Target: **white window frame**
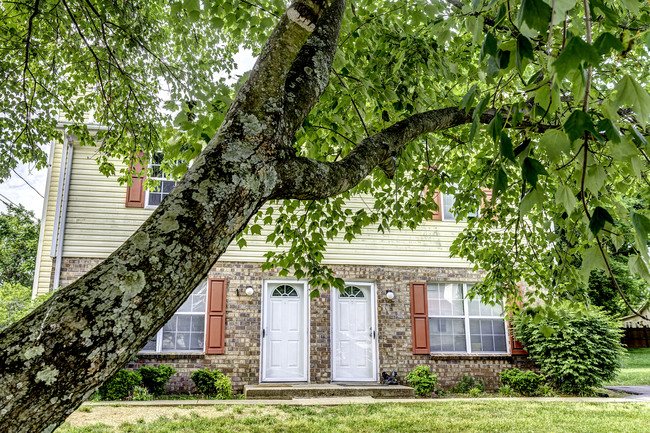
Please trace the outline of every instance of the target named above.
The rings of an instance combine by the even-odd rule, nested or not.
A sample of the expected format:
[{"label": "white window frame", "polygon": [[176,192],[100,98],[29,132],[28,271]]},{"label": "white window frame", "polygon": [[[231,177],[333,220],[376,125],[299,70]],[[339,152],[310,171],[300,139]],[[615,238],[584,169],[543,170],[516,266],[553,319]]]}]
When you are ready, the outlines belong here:
[{"label": "white window frame", "polygon": [[[138,353],[145,354],[201,354],[205,353],[206,347],[206,338],[208,322],[207,309],[209,292],[209,283],[206,279],[205,283],[204,281],[199,284],[206,284],[205,307],[203,314],[204,319],[203,340],[203,350],[162,350],[163,334],[164,325],[156,332],[156,350],[142,350]],[[176,311],[172,317],[168,320],[172,320],[177,315],[194,315],[198,316],[199,312],[180,312]]]},{"label": "white window frame", "polygon": [[[463,315],[447,315],[431,316],[427,310],[427,318],[430,322],[431,319],[464,319],[466,351],[434,351],[432,347],[429,352],[435,355],[451,353],[456,354],[470,354],[493,355],[506,355],[510,353],[509,331],[505,317],[501,316],[472,316],[469,312],[469,307],[470,301],[467,295],[468,290],[476,283],[458,282],[427,281],[427,299],[428,295],[429,286],[435,284],[459,284],[463,286]],[[505,351],[472,351],[471,342],[470,319],[485,319],[489,320],[502,319],[504,328]],[[429,339],[432,332],[429,325]]]},{"label": "white window frame", "polygon": [[[160,204],[149,204],[150,196],[150,190],[146,188],[145,193],[145,204],[144,209],[153,209],[157,208]],[[162,177],[147,176],[152,180],[159,181],[162,189],[163,182],[166,181],[170,182],[174,182],[174,187],[176,186],[177,182],[170,179],[166,176],[164,172]],[[151,160],[148,165],[148,172],[151,173],[154,166],[160,167],[161,165],[160,163],[156,163]],[[161,203],[166,196],[170,193],[162,194]],[[163,154],[159,150],[158,154]]]}]

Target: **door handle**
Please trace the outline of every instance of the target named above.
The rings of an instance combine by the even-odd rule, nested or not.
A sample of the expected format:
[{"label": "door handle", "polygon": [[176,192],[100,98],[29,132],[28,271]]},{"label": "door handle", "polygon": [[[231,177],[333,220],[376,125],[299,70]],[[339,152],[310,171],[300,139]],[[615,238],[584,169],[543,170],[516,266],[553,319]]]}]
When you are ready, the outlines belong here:
[{"label": "door handle", "polygon": [[265,338],[265,329],[262,329],[262,338]]}]

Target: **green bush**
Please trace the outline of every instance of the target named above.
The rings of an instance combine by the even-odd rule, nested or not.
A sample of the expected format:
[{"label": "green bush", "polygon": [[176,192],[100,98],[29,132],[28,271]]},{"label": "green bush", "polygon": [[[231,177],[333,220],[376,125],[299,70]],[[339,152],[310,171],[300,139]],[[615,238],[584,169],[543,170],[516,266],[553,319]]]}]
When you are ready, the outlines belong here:
[{"label": "green bush", "polygon": [[153,397],[147,388],[140,386],[136,386],[133,391],[133,400],[136,401],[149,401],[153,400]]},{"label": "green bush", "polygon": [[605,315],[600,309],[593,307],[589,310],[574,304],[564,303],[551,309],[535,308],[527,310],[515,320],[516,338],[523,343],[529,353],[529,357],[540,365],[541,371],[556,389],[564,393],[579,395],[592,394],[594,388],[602,386],[604,382],[614,379],[619,368],[624,351],[620,342],[622,334],[619,323]]},{"label": "green bush", "polygon": [[516,396],[516,394],[512,387],[508,385],[504,385],[498,389],[499,394],[504,397],[512,397]]},{"label": "green bush", "polygon": [[149,366],[141,367],[138,371],[142,378],[142,384],[152,395],[161,395],[165,393],[165,386],[172,375],[176,373],[176,371],[173,367],[163,364],[162,364],[157,367]]},{"label": "green bush", "polygon": [[191,374],[191,379],[194,383],[199,393],[208,396],[216,397],[220,399],[227,399],[232,397],[231,389],[232,387],[231,380],[218,370],[200,369]]},{"label": "green bush", "polygon": [[529,396],[534,395],[538,393],[541,385],[543,385],[545,378],[543,375],[537,374],[531,371],[522,371],[516,368],[503,370],[500,374],[501,383],[505,386],[508,386],[512,389],[524,395]]},{"label": "green bush", "polygon": [[477,388],[481,392],[485,392],[485,387],[481,378],[477,381],[472,377],[463,373],[461,379],[456,386],[452,387],[450,390],[452,393],[465,394],[469,393],[473,388]]},{"label": "green bush", "polygon": [[473,387],[475,388],[471,388],[469,391],[470,396],[473,398],[479,397],[482,393],[483,391],[477,387]]},{"label": "green bush", "polygon": [[433,396],[437,394],[440,384],[437,380],[437,374],[431,373],[429,366],[423,365],[419,365],[405,377],[411,387],[413,387],[417,396]]},{"label": "green bush", "polygon": [[117,400],[123,400],[132,395],[134,388],[141,383],[141,376],[136,372],[128,370],[122,369],[112,378],[100,387],[97,392],[102,400],[108,400],[112,401]]}]

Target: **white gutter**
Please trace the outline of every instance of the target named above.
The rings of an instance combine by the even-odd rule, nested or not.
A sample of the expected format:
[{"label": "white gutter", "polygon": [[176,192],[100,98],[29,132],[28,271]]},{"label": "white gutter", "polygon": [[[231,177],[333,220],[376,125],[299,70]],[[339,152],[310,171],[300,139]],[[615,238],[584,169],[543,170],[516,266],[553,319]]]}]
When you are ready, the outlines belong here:
[{"label": "white gutter", "polygon": [[64,167],[67,161],[67,152],[68,148],[67,143],[67,135],[64,130],[62,140],[62,152],[59,170],[59,178],[56,198],[57,196],[55,210],[50,256],[52,258],[56,257],[58,238],[58,231],[60,223],[59,216],[60,218],[60,211],[62,203],[62,199],[65,177],[65,172]]},{"label": "white gutter", "polygon": [[40,223],[39,239],[35,267],[32,292],[32,300],[37,296],[42,253],[45,233],[45,225],[47,214],[47,210],[51,177],[52,164],[56,145],[56,140],[53,140],[50,146],[50,150],[47,163],[48,169],[45,186],[42,213]]},{"label": "white gutter", "polygon": [[[67,207],[70,184],[71,169],[74,146],[72,137],[68,135],[66,145],[63,149],[69,148],[65,161],[62,157],[62,168],[64,162],[66,163],[65,174],[65,182],[63,186],[63,195],[60,210],[60,219],[58,231],[56,239],[56,259],[53,284],[51,289],[54,290],[58,289],[59,285],[61,270],[63,245]],[[60,180],[64,177],[60,176]],[[57,198],[61,197],[60,194]],[[53,241],[55,239],[53,235]]]}]

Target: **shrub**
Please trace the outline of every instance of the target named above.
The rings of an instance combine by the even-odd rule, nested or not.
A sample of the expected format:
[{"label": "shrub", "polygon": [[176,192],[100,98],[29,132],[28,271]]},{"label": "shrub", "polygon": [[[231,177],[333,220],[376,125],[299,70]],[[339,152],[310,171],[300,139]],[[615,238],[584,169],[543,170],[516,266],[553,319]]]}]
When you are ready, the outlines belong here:
[{"label": "shrub", "polygon": [[204,395],[216,397],[220,399],[227,399],[232,397],[231,390],[232,387],[230,379],[218,370],[199,369],[192,373],[191,378],[199,392]]},{"label": "shrub", "polygon": [[508,385],[503,385],[505,386],[500,387],[498,391],[500,395],[504,396],[505,397],[512,397],[516,395],[515,391]]},{"label": "shrub", "polygon": [[522,371],[516,368],[503,370],[500,374],[501,383],[505,386],[509,386],[514,390],[524,395],[529,396],[537,394],[541,385],[545,382],[545,378],[543,375],[537,374],[531,371]]},{"label": "shrub", "polygon": [[147,388],[140,386],[136,386],[133,391],[133,400],[136,401],[149,401],[153,400],[153,397]]},{"label": "shrub", "polygon": [[474,398],[479,397],[482,393],[483,391],[477,387],[473,387],[475,388],[471,388],[469,391],[470,396]]},{"label": "shrub", "polygon": [[438,393],[438,388],[440,384],[437,380],[437,374],[431,373],[429,366],[423,365],[419,365],[405,377],[409,385],[413,387],[417,396],[428,396]]},{"label": "shrub", "polygon": [[472,377],[463,373],[461,379],[456,386],[452,387],[450,391],[454,393],[465,394],[469,393],[471,389],[476,388],[481,392],[485,392],[485,387],[481,378],[477,381]]},{"label": "shrub", "polygon": [[141,367],[138,371],[142,378],[142,384],[152,395],[160,395],[164,394],[166,384],[172,375],[176,373],[176,371],[173,367],[163,364],[162,364],[157,367],[149,366]]},{"label": "shrub", "polygon": [[114,376],[100,387],[97,392],[102,400],[123,400],[131,395],[135,387],[141,383],[141,376],[136,372],[128,370],[122,369]]},{"label": "shrub", "polygon": [[604,382],[614,379],[619,368],[624,351],[620,343],[622,332],[620,324],[608,317],[598,308],[587,309],[573,304],[563,303],[551,310],[546,311],[541,307],[531,308],[515,320],[516,338],[523,343],[529,353],[529,357],[540,365],[541,371],[551,382],[554,387],[564,393],[581,395],[593,393],[593,387],[601,387]]}]

